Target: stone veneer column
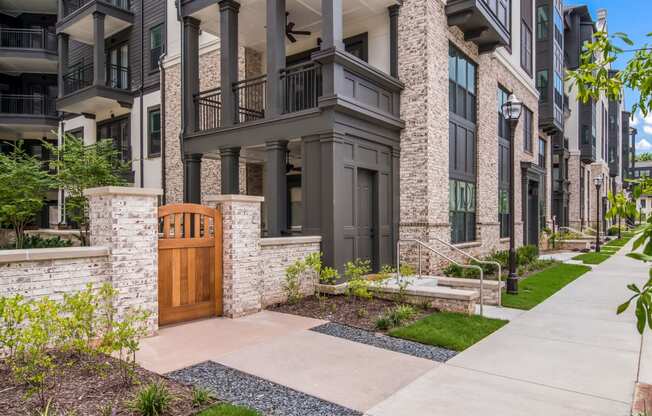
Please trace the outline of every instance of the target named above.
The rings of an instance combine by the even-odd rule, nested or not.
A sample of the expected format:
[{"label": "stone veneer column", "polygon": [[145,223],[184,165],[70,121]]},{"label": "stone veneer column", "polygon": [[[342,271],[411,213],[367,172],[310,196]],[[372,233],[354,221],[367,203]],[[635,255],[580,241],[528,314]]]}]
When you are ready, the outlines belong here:
[{"label": "stone veneer column", "polygon": [[158,290],[157,286],[158,270],[158,232],[157,197],[162,194],[162,190],[156,189],[125,187],[101,187],[88,189],[83,193],[89,198],[89,210],[91,245],[108,247],[110,251],[109,258],[109,280],[118,292],[117,301],[118,317],[130,308],[140,308],[152,312],[148,327],[152,333],[158,329]]},{"label": "stone veneer column", "polygon": [[261,251],[260,247],[261,233],[261,205],[264,197],[232,194],[212,196],[206,198],[207,203],[221,210],[223,222],[223,316],[234,318],[260,311],[262,307],[262,300],[263,276],[260,260]]}]

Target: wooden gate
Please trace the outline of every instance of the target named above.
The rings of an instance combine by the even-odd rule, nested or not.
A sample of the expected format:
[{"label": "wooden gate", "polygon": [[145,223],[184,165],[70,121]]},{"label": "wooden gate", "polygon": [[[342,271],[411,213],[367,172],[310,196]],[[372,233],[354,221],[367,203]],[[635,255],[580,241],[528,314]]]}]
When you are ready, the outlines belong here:
[{"label": "wooden gate", "polygon": [[158,283],[159,325],[163,325],[196,319],[220,315],[222,311],[222,216],[219,210],[195,204],[174,204],[159,207],[159,214]]}]

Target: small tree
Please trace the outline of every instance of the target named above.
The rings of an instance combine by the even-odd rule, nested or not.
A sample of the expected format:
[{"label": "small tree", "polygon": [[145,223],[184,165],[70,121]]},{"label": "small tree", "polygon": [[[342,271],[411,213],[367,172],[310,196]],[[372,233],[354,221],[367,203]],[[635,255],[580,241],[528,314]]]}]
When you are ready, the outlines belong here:
[{"label": "small tree", "polygon": [[15,232],[15,248],[22,249],[25,239],[25,228],[35,217],[43,207],[47,191],[53,187],[54,183],[48,172],[43,169],[41,161],[26,154],[21,148],[21,143],[17,143],[10,154],[0,154],[0,223],[9,225]]},{"label": "small tree", "polygon": [[117,150],[110,139],[99,140],[94,144],[88,145],[84,144],[83,140],[66,133],[63,138],[61,147],[45,144],[54,156],[51,166],[56,172],[56,180],[66,193],[66,209],[69,216],[79,226],[82,245],[89,245],[89,238],[88,201],[84,194],[84,189],[103,186],[118,186],[127,183],[124,178],[129,168],[129,164],[121,161]]},{"label": "small tree", "polygon": [[636,215],[636,205],[631,201],[621,192],[614,194],[609,191],[608,196],[610,206],[609,210],[605,214],[605,218],[612,220],[618,219],[618,239],[621,239],[621,223],[622,217],[632,217]]}]

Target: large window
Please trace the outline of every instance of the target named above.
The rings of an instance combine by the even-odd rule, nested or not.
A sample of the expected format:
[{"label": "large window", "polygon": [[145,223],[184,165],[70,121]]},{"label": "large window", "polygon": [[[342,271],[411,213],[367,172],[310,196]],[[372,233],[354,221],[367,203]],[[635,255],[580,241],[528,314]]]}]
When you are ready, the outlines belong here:
[{"label": "large window", "polygon": [[524,151],[532,154],[533,148],[533,113],[529,108],[525,107],[523,109],[523,131]]},{"label": "large window", "polygon": [[159,60],[164,50],[164,39],[163,26],[162,24],[152,28],[150,31],[150,70],[157,70],[159,66]]},{"label": "large window", "polygon": [[509,187],[511,168],[511,164],[509,155],[510,151],[510,135],[509,126],[502,114],[502,105],[507,101],[509,94],[507,91],[499,87],[497,91],[498,140],[498,199],[498,218],[500,225],[500,238],[509,237],[509,223],[510,219],[509,204]]},{"label": "large window", "polygon": [[124,116],[97,123],[97,139],[111,139],[115,147],[119,152],[120,159],[125,162],[131,162],[130,122],[129,124],[129,116]]},{"label": "large window", "polygon": [[160,107],[156,106],[148,109],[148,157],[156,157],[160,156],[161,152],[161,114]]},{"label": "large window", "polygon": [[549,22],[548,7],[547,5],[537,6],[537,13],[536,17],[537,21],[537,40],[544,40],[548,38],[549,28]]},{"label": "large window", "polygon": [[533,57],[532,20],[533,8],[532,10],[533,0],[522,0],[521,3],[521,60],[521,67],[531,76],[533,72]]},{"label": "large window", "polygon": [[449,176],[450,180],[449,199],[449,216],[451,227],[451,242],[457,243],[475,240],[476,236],[476,119],[476,65],[452,45],[449,50]]}]

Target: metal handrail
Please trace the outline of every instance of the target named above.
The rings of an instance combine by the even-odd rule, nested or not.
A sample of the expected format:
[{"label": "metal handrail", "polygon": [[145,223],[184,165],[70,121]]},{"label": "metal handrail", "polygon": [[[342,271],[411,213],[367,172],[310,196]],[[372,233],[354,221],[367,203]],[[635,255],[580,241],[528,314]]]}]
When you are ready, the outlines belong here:
[{"label": "metal handrail", "polygon": [[482,264],[488,264],[492,265],[497,266],[498,270],[499,291],[498,292],[498,307],[502,307],[501,303],[502,287],[502,267],[500,263],[496,261],[488,260],[481,260],[466,252],[452,244],[441,239],[435,236],[432,236],[435,240],[459,253],[476,262]]},{"label": "metal handrail", "polygon": [[480,316],[483,316],[483,284],[484,280],[483,275],[483,271],[481,267],[476,265],[469,265],[460,263],[453,259],[443,254],[419,240],[415,239],[398,239],[396,245],[396,269],[397,283],[399,282],[401,277],[400,272],[400,244],[410,242],[417,243],[419,250],[418,258],[419,278],[421,278],[421,252],[420,248],[423,247],[436,254],[459,267],[478,270],[480,274]]}]

